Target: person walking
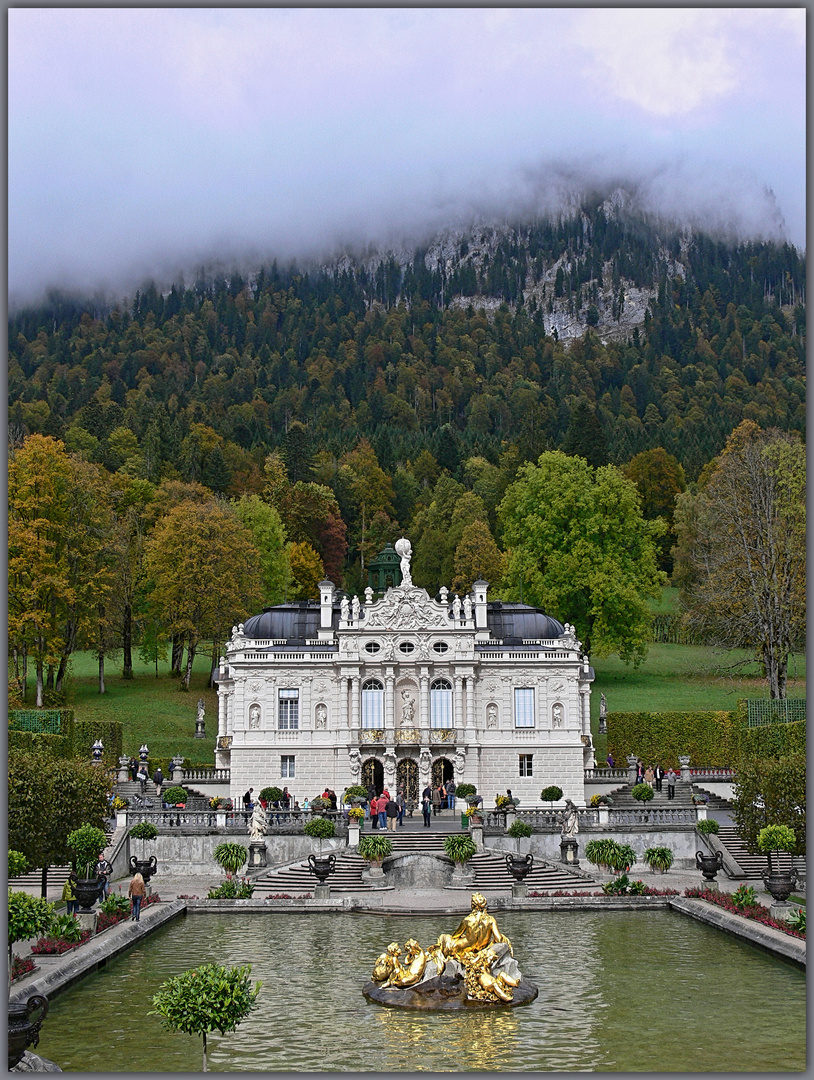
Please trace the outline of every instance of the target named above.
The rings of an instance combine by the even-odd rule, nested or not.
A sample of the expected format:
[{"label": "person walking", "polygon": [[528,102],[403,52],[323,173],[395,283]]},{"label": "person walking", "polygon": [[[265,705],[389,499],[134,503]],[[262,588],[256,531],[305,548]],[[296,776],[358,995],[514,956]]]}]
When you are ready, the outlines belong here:
[{"label": "person walking", "polygon": [[610,751],[609,751],[606,758],[606,764],[608,768],[613,769],[614,767],[614,760],[612,755]]},{"label": "person walking", "polygon": [[395,832],[398,826],[399,810],[398,804],[395,800],[391,799],[386,803],[386,820],[388,830]]},{"label": "person walking", "polygon": [[378,807],[379,821],[379,829],[387,829],[387,818],[386,809],[389,801],[390,801],[389,793],[386,788],[380,795],[377,803]]},{"label": "person walking", "polygon": [[434,816],[439,814],[441,810],[442,802],[444,798],[443,790],[440,783],[432,792],[432,807]]},{"label": "person walking", "polygon": [[370,810],[370,816],[372,828],[377,830],[378,826],[378,800],[375,795],[369,800]]},{"label": "person walking", "polygon": [[424,827],[431,828],[431,814],[433,802],[433,791],[430,785],[427,785],[422,793],[422,812],[424,820]]},{"label": "person walking", "polygon": [[79,903],[76,897],[76,889],[77,877],[76,873],[72,868],[65,882],[62,893],[62,900],[66,902],[66,912],[68,916],[73,915],[78,911]]},{"label": "person walking", "polygon": [[648,766],[644,773],[644,781],[652,790],[654,785],[654,770],[652,766]]},{"label": "person walking", "polygon": [[146,896],[146,888],[144,880],[140,873],[136,873],[130,883],[128,892],[132,903],[132,908],[131,921],[140,921],[140,911],[142,902]]},{"label": "person walking", "polygon": [[155,785],[155,795],[160,797],[164,780],[162,771],[159,765],[155,770],[152,778]]},{"label": "person walking", "polygon": [[668,800],[672,800],[675,795],[675,787],[678,774],[671,766],[666,775],[667,781],[667,786]]},{"label": "person walking", "polygon": [[406,805],[406,799],[403,787],[399,788],[396,800],[399,810],[398,826],[403,826],[403,822]]},{"label": "person walking", "polygon": [[112,867],[110,863],[100,855],[100,857],[96,865],[95,872],[99,883],[102,887],[102,891],[101,895],[102,899],[106,899],[110,891],[110,878],[112,874]]},{"label": "person walking", "polygon": [[636,782],[637,784],[645,782],[644,779],[644,774],[645,770],[641,759],[638,759],[636,765]]},{"label": "person walking", "polygon": [[660,764],[656,764],[654,768],[655,786],[655,790],[658,792],[662,792],[663,788],[663,779],[665,775],[665,770]]},{"label": "person walking", "polygon": [[456,785],[453,777],[447,781],[446,787],[447,803],[449,809],[454,810],[455,806],[455,799]]}]

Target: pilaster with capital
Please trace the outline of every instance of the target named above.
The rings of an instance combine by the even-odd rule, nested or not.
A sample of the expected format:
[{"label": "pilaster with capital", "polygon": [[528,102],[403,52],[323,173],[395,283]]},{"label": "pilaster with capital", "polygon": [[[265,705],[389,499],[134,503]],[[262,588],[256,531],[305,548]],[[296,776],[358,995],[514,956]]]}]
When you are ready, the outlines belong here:
[{"label": "pilaster with capital", "polygon": [[351,676],[351,726],[354,730],[358,730],[360,725],[360,679],[358,675]]},{"label": "pilaster with capital", "polygon": [[472,675],[466,677],[466,726],[471,732],[475,725],[474,713],[475,707],[475,681]]},{"label": "pilaster with capital", "polygon": [[455,674],[454,677],[454,724],[459,731],[463,725],[463,679],[461,675]]},{"label": "pilaster with capital", "polygon": [[425,666],[421,666],[419,670],[420,694],[420,726],[425,729],[429,727],[429,668]]},{"label": "pilaster with capital", "polygon": [[394,672],[394,668],[387,666],[385,670],[385,728],[391,731],[394,727],[394,687],[395,683]]}]

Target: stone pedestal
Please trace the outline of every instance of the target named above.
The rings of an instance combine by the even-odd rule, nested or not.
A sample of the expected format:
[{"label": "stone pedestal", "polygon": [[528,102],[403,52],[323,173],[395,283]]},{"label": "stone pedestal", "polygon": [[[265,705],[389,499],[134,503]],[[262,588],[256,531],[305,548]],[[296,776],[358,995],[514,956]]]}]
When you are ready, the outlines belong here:
[{"label": "stone pedestal", "polygon": [[219,828],[226,828],[226,820],[227,814],[225,810],[218,809],[215,814],[216,822],[216,826]]},{"label": "stone pedestal", "polygon": [[317,883],[314,887],[313,891],[314,899],[317,900],[326,900],[330,898],[331,891],[329,883]]},{"label": "stone pedestal", "polygon": [[512,897],[515,898],[520,899],[528,897],[529,893],[528,886],[525,881],[515,881],[512,885]]},{"label": "stone pedestal", "polygon": [[720,891],[718,883],[715,878],[710,879],[704,878],[702,880],[702,887],[710,891],[716,892]]},{"label": "stone pedestal", "polygon": [[787,901],[781,901],[773,900],[769,909],[771,918],[780,921],[788,921],[791,914],[795,909],[793,905]]},{"label": "stone pedestal", "polygon": [[194,738],[199,739],[205,738],[205,718],[196,718]]},{"label": "stone pedestal", "polygon": [[360,836],[360,830],[359,826],[349,822],[348,833],[348,847],[358,847]]},{"label": "stone pedestal", "polygon": [[86,913],[80,911],[76,913],[76,918],[82,930],[91,930],[91,936],[95,935],[98,915],[97,909]]},{"label": "stone pedestal", "polygon": [[262,868],[267,866],[267,853],[265,841],[259,841],[251,840],[249,847],[249,852],[248,865],[252,868]]},{"label": "stone pedestal", "polygon": [[570,865],[579,865],[578,852],[578,841],[571,837],[563,837],[560,842],[561,854],[561,862]]},{"label": "stone pedestal", "polygon": [[128,756],[123,756],[118,758],[118,764],[117,783],[125,783],[130,779],[129,772],[129,762],[130,760]]},{"label": "stone pedestal", "polygon": [[600,805],[598,808],[598,821],[600,826],[609,826],[609,811],[607,806]]},{"label": "stone pedestal", "polygon": [[686,755],[680,755],[678,760],[679,760],[681,782],[686,783],[691,783],[690,764],[690,757]]},{"label": "stone pedestal", "polygon": [[482,821],[478,823],[472,823],[470,818],[470,835],[475,844],[478,851],[482,851],[484,847],[483,838],[483,825]]},{"label": "stone pedestal", "polygon": [[700,804],[701,803],[695,805],[697,816],[697,821],[707,820],[707,810],[708,808],[706,803]]}]

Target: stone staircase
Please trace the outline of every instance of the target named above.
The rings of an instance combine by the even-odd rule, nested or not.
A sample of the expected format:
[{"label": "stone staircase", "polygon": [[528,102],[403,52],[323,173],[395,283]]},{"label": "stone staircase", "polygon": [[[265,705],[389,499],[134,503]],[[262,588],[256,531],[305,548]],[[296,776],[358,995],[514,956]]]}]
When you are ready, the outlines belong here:
[{"label": "stone staircase", "polygon": [[[565,869],[535,861],[531,871],[524,880],[531,891],[573,891],[594,890],[600,888],[600,883],[588,876],[579,875]],[[474,856],[467,865],[474,873],[474,881],[465,885],[454,885],[453,888],[470,890],[474,888],[481,890],[510,888],[514,881],[506,866],[505,854],[498,854],[486,851]]]},{"label": "stone staircase", "polygon": [[[767,857],[765,853],[752,853],[747,850],[736,828],[723,825],[719,827],[718,838],[731,857],[742,869],[747,879],[756,879],[761,880],[763,874],[767,869]],[[791,868],[792,862],[791,856],[784,852],[778,852],[773,857],[773,864],[776,859],[777,864],[782,871],[787,871]]]},{"label": "stone staircase", "polygon": [[[300,896],[313,891],[318,882],[306,861],[300,863],[272,870],[254,879],[255,889],[253,895],[253,899],[263,899],[268,896],[281,893]],[[362,873],[368,862],[352,852],[342,852],[337,854],[335,867],[327,882],[330,886],[331,892],[370,891],[374,886],[362,879]]]},{"label": "stone staircase", "polygon": [[631,795],[631,784],[624,784],[610,793],[613,809],[639,809],[643,806],[662,809],[678,809],[693,808],[692,793],[708,795],[708,809],[725,811],[730,808],[730,803],[725,799],[706,790],[701,786],[679,781],[675,784],[675,795],[673,799],[668,799],[667,783],[664,779],[662,792],[654,791],[654,798],[646,803],[641,803]]},{"label": "stone staircase", "polygon": [[[10,889],[33,888],[40,889],[42,881],[42,871],[40,867],[17,877],[8,880],[8,885]],[[69,864],[64,866],[52,866],[48,868],[47,881],[49,895],[52,889],[58,888],[60,893],[69,875],[71,868]]]}]

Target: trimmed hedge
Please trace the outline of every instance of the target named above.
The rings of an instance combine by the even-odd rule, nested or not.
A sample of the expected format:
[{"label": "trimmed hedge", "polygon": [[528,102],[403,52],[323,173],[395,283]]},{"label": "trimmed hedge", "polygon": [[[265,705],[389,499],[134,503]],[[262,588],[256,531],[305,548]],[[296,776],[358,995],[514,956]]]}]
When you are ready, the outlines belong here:
[{"label": "trimmed hedge", "polygon": [[49,757],[66,759],[71,757],[71,742],[65,735],[38,733],[32,731],[10,729],[8,733],[8,747],[29,753],[34,752],[43,752]]},{"label": "trimmed hedge", "polygon": [[679,768],[678,755],[690,755],[691,765],[728,766],[738,758],[740,726],[734,714],[729,711],[677,712],[643,712],[613,713],[609,718],[608,747],[616,761],[625,761],[628,755],[633,754],[645,762],[658,761],[665,767]]},{"label": "trimmed hedge", "polygon": [[646,761],[658,761],[666,767],[678,768],[678,755],[690,755],[691,766],[735,766],[742,756],[753,758],[777,758],[797,753],[806,753],[806,722],[777,722],[757,727],[748,727],[746,701],[742,699],[732,711],[612,713],[609,717],[608,747],[616,761],[624,761],[630,753]]},{"label": "trimmed hedge", "polygon": [[73,710],[67,709],[12,709],[8,711],[9,728],[15,730],[51,734],[69,734],[67,729],[72,724],[74,716]]},{"label": "trimmed hedge", "polygon": [[114,765],[118,764],[118,757],[123,754],[123,726],[121,722],[115,721],[83,721],[75,720],[73,726],[73,755],[82,758],[91,756],[91,745],[100,738],[104,746],[103,761]]}]

